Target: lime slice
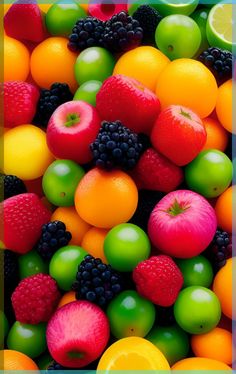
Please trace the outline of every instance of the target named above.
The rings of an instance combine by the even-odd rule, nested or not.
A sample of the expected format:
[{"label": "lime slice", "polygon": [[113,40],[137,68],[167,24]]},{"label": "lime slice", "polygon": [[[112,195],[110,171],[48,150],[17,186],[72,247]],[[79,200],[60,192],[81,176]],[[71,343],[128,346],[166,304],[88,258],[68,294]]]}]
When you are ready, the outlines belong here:
[{"label": "lime slice", "polygon": [[166,0],[154,0],[153,3],[155,4],[151,5],[156,8],[163,16],[166,16],[174,14],[180,14],[188,16],[189,15],[193,13],[196,8],[198,4],[199,0],[170,0],[172,1]]},{"label": "lime slice", "polygon": [[211,10],[208,18],[206,30],[208,42],[209,42],[210,46],[218,47],[224,49],[232,51],[232,47],[236,45],[235,42],[233,45],[233,8],[232,4],[219,3],[214,6]]}]

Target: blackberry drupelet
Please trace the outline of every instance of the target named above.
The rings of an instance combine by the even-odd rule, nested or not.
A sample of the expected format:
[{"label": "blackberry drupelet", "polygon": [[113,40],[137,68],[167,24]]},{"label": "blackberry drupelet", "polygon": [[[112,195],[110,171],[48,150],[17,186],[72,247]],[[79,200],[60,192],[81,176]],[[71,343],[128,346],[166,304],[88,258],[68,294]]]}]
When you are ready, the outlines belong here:
[{"label": "blackberry drupelet", "polygon": [[34,118],[33,123],[46,127],[50,118],[53,113],[60,105],[73,99],[73,95],[70,90],[68,85],[65,83],[53,83],[49,89],[42,89],[40,93],[40,97],[37,106],[37,110]]},{"label": "blackberry drupelet", "polygon": [[215,77],[219,85],[223,83],[232,77],[232,71],[233,57],[231,52],[215,47],[211,47],[206,50],[207,51],[202,52],[198,59],[200,61],[211,70],[211,71]]},{"label": "blackberry drupelet", "polygon": [[26,187],[24,183],[21,179],[16,176],[12,175],[5,175],[1,174],[0,177],[0,188],[1,198],[2,196],[5,200],[6,199],[19,194],[26,193],[27,191]]},{"label": "blackberry drupelet", "polygon": [[121,167],[125,169],[132,169],[136,164],[141,154],[143,149],[142,145],[139,141],[138,135],[134,133],[123,125],[120,121],[110,122],[104,121],[101,126],[99,133],[95,141],[90,145],[93,156],[94,162],[96,166],[107,169],[111,169],[115,167]]},{"label": "blackberry drupelet", "polygon": [[50,260],[53,255],[58,249],[67,245],[69,245],[68,244],[72,237],[71,233],[68,231],[66,231],[66,227],[64,223],[60,221],[54,221],[43,225],[42,228],[42,234],[37,246],[37,250],[41,257],[45,260]]},{"label": "blackberry drupelet", "polygon": [[139,22],[132,17],[127,14],[129,13],[123,11],[113,16],[110,20],[106,21],[104,31],[102,38],[102,42],[104,47],[113,52],[124,52],[134,48],[140,45],[142,41],[143,37],[143,29],[140,27]]},{"label": "blackberry drupelet", "polygon": [[232,240],[230,236],[227,232],[218,229],[214,237],[212,242],[205,252],[205,256],[209,259],[212,264],[214,272],[217,273],[226,263],[227,259],[232,257]]},{"label": "blackberry drupelet", "polygon": [[140,26],[143,30],[143,42],[146,43],[155,43],[155,32],[157,27],[159,23],[162,19],[163,18],[161,14],[155,9],[152,7],[148,5],[142,5],[138,7],[138,8],[133,14],[133,18],[139,22]]},{"label": "blackberry drupelet", "polygon": [[74,26],[71,33],[69,37],[68,48],[74,52],[81,51],[89,47],[98,46],[102,46],[102,35],[104,31],[104,23],[97,19],[89,16],[85,18],[78,20]]},{"label": "blackberry drupelet", "polygon": [[95,303],[101,307],[105,307],[116,295],[120,293],[123,289],[124,284],[123,279],[120,273],[116,271],[109,265],[104,264],[99,258],[95,258],[91,255],[87,255],[78,267],[78,271],[76,276],[76,280],[71,288],[76,292],[76,298],[80,300],[86,300]]}]

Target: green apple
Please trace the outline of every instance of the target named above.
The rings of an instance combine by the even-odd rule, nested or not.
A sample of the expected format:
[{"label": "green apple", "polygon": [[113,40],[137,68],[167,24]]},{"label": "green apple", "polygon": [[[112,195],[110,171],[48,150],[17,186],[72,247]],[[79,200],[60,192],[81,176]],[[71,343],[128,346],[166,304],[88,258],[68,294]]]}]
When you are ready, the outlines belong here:
[{"label": "green apple", "polygon": [[75,93],[73,100],[81,100],[86,102],[94,106],[96,106],[96,96],[102,84],[102,82],[94,80],[92,80],[84,83],[79,87]]},{"label": "green apple", "polygon": [[4,339],[7,335],[9,330],[9,325],[8,321],[4,312],[0,310],[0,343],[1,347],[4,341]]},{"label": "green apple", "polygon": [[164,16],[166,16],[176,14],[187,15],[187,16],[194,12],[199,2],[199,0],[171,0],[173,1],[165,0],[158,0],[153,6]]},{"label": "green apple", "polygon": [[209,47],[209,45],[206,34],[206,28],[207,20],[210,9],[208,8],[201,8],[197,10],[191,15],[191,16],[198,25],[201,33],[201,43],[199,48],[196,54],[196,58],[199,55]]},{"label": "green apple", "polygon": [[211,284],[214,276],[212,266],[210,262],[209,262],[204,256],[200,255],[189,259],[177,259],[176,262],[182,273],[184,278],[184,287],[195,286],[211,287],[210,286]]},{"label": "green apple", "polygon": [[48,274],[48,264],[44,262],[38,253],[34,250],[31,251],[19,257],[19,270],[20,278],[22,279],[27,277],[33,275],[40,273],[44,273]]}]

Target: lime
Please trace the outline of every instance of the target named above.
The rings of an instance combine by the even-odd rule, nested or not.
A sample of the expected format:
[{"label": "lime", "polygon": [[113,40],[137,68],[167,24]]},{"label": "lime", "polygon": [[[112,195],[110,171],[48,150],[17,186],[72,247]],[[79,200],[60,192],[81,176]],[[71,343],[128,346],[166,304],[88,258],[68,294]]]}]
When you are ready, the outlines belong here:
[{"label": "lime", "polygon": [[228,50],[232,51],[233,41],[233,14],[233,9],[232,4],[219,3],[214,6],[210,11],[207,22],[206,30],[207,36],[208,41],[211,46],[217,47]]},{"label": "lime", "polygon": [[206,27],[209,11],[210,13],[210,9],[206,8],[203,8],[196,10],[191,16],[198,25],[201,33],[201,43],[198,51],[196,55],[197,56],[200,54],[209,47],[209,46],[206,34]]},{"label": "lime", "polygon": [[159,0],[157,4],[153,5],[160,13],[164,16],[175,14],[180,14],[188,16],[189,15],[193,13],[197,6],[199,2],[199,0],[171,0],[173,1],[165,0]]}]

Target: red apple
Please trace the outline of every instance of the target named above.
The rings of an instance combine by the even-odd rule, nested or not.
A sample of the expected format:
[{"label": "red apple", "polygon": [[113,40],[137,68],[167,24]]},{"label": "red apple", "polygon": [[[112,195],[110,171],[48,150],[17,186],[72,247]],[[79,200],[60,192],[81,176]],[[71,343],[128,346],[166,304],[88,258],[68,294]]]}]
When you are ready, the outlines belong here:
[{"label": "red apple", "polygon": [[103,21],[109,20],[112,16],[123,11],[127,11],[127,4],[119,4],[115,2],[109,1],[111,2],[104,2],[93,4],[94,3],[89,4],[88,9],[88,11],[91,16]]},{"label": "red apple", "polygon": [[70,368],[79,368],[87,365],[98,358],[104,351],[109,339],[110,331],[108,319],[104,312],[96,305],[87,301],[74,301],[58,309],[48,323],[46,335],[47,343],[49,351],[54,360],[63,366]]},{"label": "red apple", "polygon": [[151,135],[151,141],[154,148],[168,158],[174,163],[179,166],[185,165],[191,162],[198,154],[202,150],[207,138],[207,134],[204,126],[199,116],[189,109],[178,105],[171,105],[162,111],[154,125]]},{"label": "red apple", "polygon": [[57,108],[50,118],[47,130],[47,143],[50,150],[56,158],[67,159],[73,160],[80,164],[86,163],[92,160],[92,154],[90,150],[90,145],[95,139],[99,131],[101,122],[96,109],[91,105],[82,101],[71,101],[63,104]]},{"label": "red apple", "polygon": [[148,231],[149,237],[155,247],[164,253],[171,256],[179,258],[190,258],[198,255],[205,250],[212,240],[215,234],[217,226],[217,221],[215,211],[205,198],[198,194],[189,190],[178,190],[169,193],[157,203],[149,218],[148,227]]}]

